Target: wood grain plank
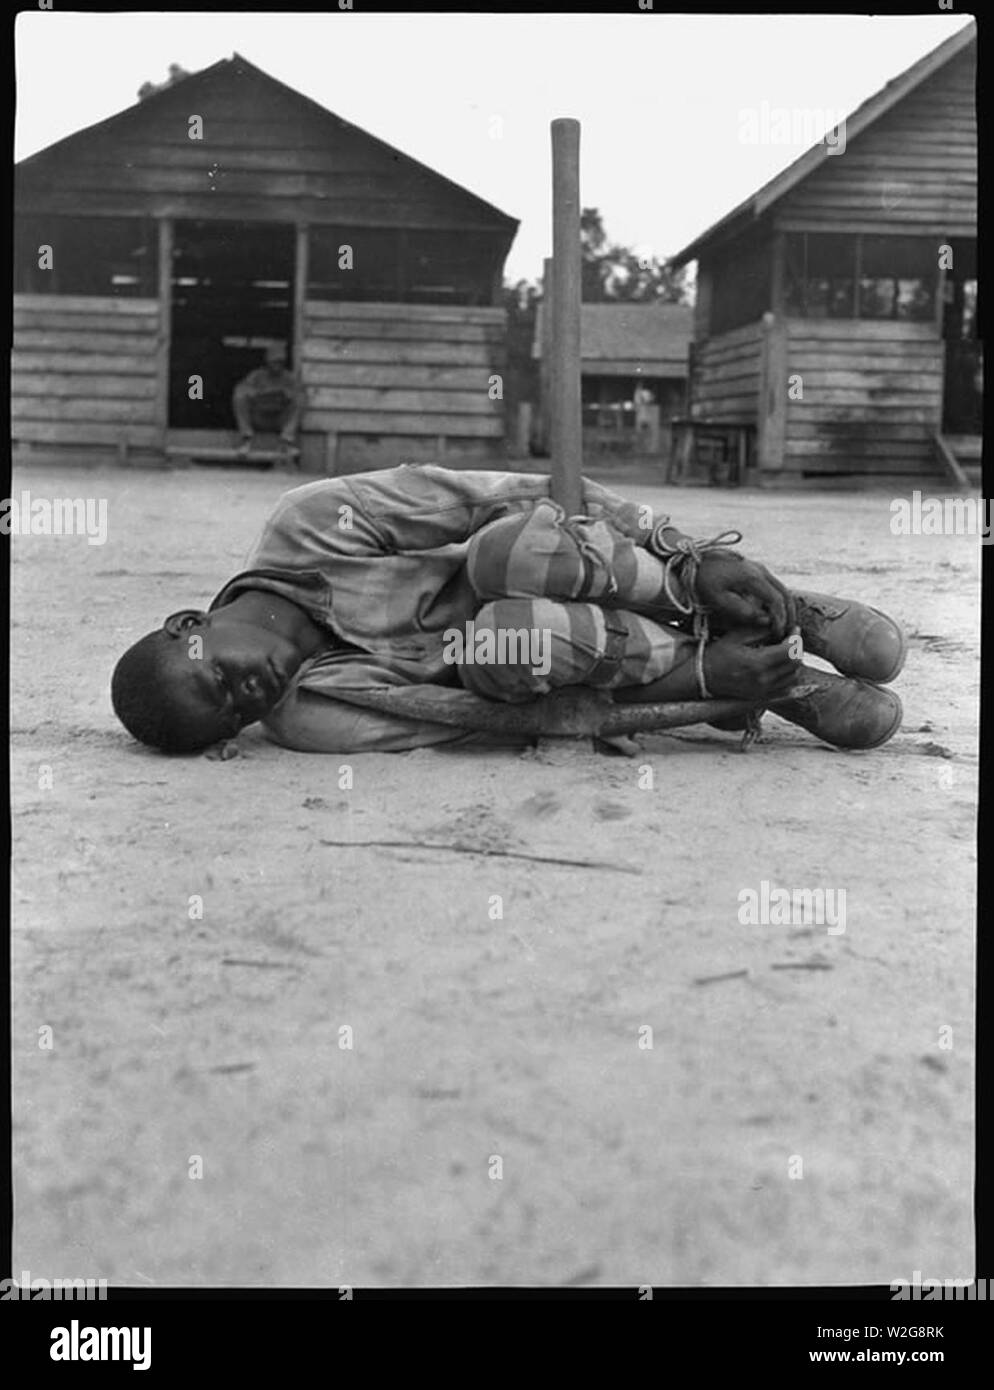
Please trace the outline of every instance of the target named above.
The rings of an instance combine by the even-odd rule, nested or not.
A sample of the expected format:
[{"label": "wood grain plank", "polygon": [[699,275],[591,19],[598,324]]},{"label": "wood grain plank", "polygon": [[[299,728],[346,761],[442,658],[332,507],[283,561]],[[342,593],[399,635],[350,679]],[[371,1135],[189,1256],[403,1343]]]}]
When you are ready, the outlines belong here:
[{"label": "wood grain plank", "polygon": [[33,329],[22,329],[15,335],[14,348],[20,352],[56,353],[67,354],[75,352],[85,354],[89,352],[101,355],[112,354],[131,359],[146,349],[154,358],[156,342],[155,334],[140,335],[61,330],[52,332]]},{"label": "wood grain plank", "polygon": [[892,442],[904,442],[921,440],[926,428],[919,423],[906,423],[900,420],[874,421],[872,427],[868,429],[866,422],[854,421],[850,431],[837,424],[832,426],[830,434],[826,432],[824,422],[805,419],[794,411],[788,416],[787,429],[791,438],[798,440],[811,440],[829,444],[831,440],[864,439],[868,437],[886,439]]},{"label": "wood grain plank", "polygon": [[506,324],[507,314],[503,308],[490,306],[466,306],[422,305],[406,303],[341,303],[307,299],[304,310],[315,319],[357,321],[420,322],[433,325],[449,323],[492,326],[503,330]]},{"label": "wood grain plank", "polygon": [[13,297],[14,311],[30,310],[42,315],[55,314],[72,314],[85,315],[102,314],[114,316],[142,316],[154,319],[158,316],[158,300],[149,298],[133,298],[123,299],[107,296],[79,296],[17,293]]},{"label": "wood grain plank", "polygon": [[309,411],[306,424],[309,430],[334,432],[339,434],[352,433],[375,435],[403,434],[434,439],[439,436],[503,438],[505,431],[504,419],[500,417],[480,415],[337,411]]},{"label": "wood grain plank", "polygon": [[[457,216],[429,200],[336,198],[331,188],[311,197],[272,196],[268,207],[260,207],[260,193],[232,194],[221,187],[213,194],[192,190],[182,193],[121,187],[68,190],[47,184],[39,190],[17,187],[18,210],[23,213],[191,219],[258,222],[264,214],[265,220],[292,224],[298,220],[340,226],[376,226],[414,230],[494,232],[495,222],[487,219],[485,209],[474,214],[471,209]],[[497,228],[507,238],[511,231],[503,221]]]},{"label": "wood grain plank", "polygon": [[309,391],[308,410],[321,412],[339,410],[357,412],[401,412],[425,414],[503,415],[503,401],[490,401],[486,389],[473,391],[448,391],[406,390],[394,388],[372,389],[353,387],[340,388],[320,387]]},{"label": "wood grain plank", "polygon": [[491,374],[487,367],[473,366],[458,367],[404,364],[394,362],[378,364],[334,360],[318,363],[305,358],[301,376],[306,387],[351,387],[452,390],[457,391],[487,391]]},{"label": "wood grain plank", "polygon": [[387,342],[419,342],[476,343],[490,347],[501,347],[504,342],[503,330],[495,325],[484,325],[449,323],[438,325],[410,320],[393,321],[386,319],[367,321],[356,319],[316,320],[308,315],[305,327],[306,338],[359,339]]},{"label": "wood grain plank", "polygon": [[137,347],[143,339],[153,339],[158,329],[158,319],[103,315],[41,315],[21,311],[14,314],[14,334],[24,330],[36,330],[50,332],[88,333],[94,335],[106,333],[133,335]]},{"label": "wood grain plank", "polygon": [[86,444],[104,444],[118,446],[122,439],[133,445],[155,446],[159,439],[159,431],[156,426],[127,424],[93,424],[76,421],[18,420],[12,424],[12,438],[17,441],[64,444],[70,446]]},{"label": "wood grain plank", "polygon": [[785,455],[785,468],[799,468],[808,474],[829,473],[843,473],[873,475],[905,474],[911,472],[919,472],[927,475],[935,472],[934,456],[928,450],[906,454],[902,457],[887,458],[851,456],[845,458],[819,459],[803,454],[799,454],[788,451]]},{"label": "wood grain plank", "polygon": [[826,340],[835,339],[852,347],[860,343],[890,341],[912,343],[916,341],[934,343],[938,341],[937,329],[932,321],[921,321],[861,319],[823,319],[790,317],[786,320],[792,349],[804,338],[820,343]]},{"label": "wood grain plank", "polygon": [[889,415],[899,422],[929,424],[935,422],[940,402],[934,406],[880,405],[841,405],[788,401],[788,417],[792,409],[803,413],[804,418],[830,425],[859,424],[884,429]]},{"label": "wood grain plank", "polygon": [[15,371],[11,378],[11,394],[13,399],[23,396],[40,396],[48,399],[69,398],[97,399],[108,398],[127,400],[154,400],[156,393],[156,379],[154,375],[109,375],[101,373],[92,375],[45,373],[27,373]]},{"label": "wood grain plank", "polygon": [[155,421],[154,401],[140,401],[64,398],[41,398],[33,396],[19,396],[11,400],[11,416],[14,421],[34,420],[75,421],[90,423],[114,422],[121,424],[140,424]]},{"label": "wood grain plank", "polygon": [[895,440],[879,438],[868,434],[835,440],[822,439],[798,439],[788,433],[786,447],[790,452],[815,458],[833,456],[840,453],[846,453],[867,457],[899,457],[929,451],[930,447],[927,431],[923,428],[915,439]]},{"label": "wood grain plank", "polygon": [[303,361],[314,363],[326,361],[464,366],[484,367],[499,371],[504,351],[483,343],[426,342],[397,340],[386,342],[348,338],[343,340],[307,338],[304,345]]},{"label": "wood grain plank", "polygon": [[15,351],[11,355],[11,371],[23,375],[43,374],[47,371],[61,375],[79,375],[85,377],[97,377],[107,374],[131,377],[155,376],[157,368],[155,355],[128,356],[124,354],[78,353],[60,353],[40,351]]}]

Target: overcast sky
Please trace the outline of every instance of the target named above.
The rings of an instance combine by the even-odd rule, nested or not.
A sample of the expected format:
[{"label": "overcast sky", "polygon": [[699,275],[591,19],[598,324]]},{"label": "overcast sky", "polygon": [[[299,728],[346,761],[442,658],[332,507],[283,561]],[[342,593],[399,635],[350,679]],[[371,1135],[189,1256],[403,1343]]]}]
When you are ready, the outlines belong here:
[{"label": "overcast sky", "polygon": [[142,81],[164,81],[170,61],[195,72],[237,51],[269,74],[482,196],[522,222],[506,266],[509,279],[537,279],[551,241],[549,122],[559,115],[581,120],[581,202],[601,209],[610,238],[660,256],[672,254],[801,154],[808,143],[743,143],[747,111],[772,131],[775,112],[824,112],[827,127],[968,22],[959,14],[921,17],[584,15],[374,15],[76,14],[55,12],[19,14],[16,26],[17,102],[15,157],[19,159],[133,104]]}]

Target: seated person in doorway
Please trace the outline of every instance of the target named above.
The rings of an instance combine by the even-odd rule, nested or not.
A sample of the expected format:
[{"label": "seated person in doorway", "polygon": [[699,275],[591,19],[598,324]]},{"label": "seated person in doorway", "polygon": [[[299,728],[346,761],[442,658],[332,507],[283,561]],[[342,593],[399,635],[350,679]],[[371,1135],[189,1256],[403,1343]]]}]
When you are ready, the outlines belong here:
[{"label": "seated person in doorway", "polygon": [[250,372],[234,389],[232,403],[236,424],[241,437],[239,455],[248,458],[255,433],[275,433],[279,435],[281,455],[286,459],[297,458],[296,439],[303,402],[303,393],[296,375],[286,368],[286,353],[283,345],[274,343],[266,347],[264,364]]}]

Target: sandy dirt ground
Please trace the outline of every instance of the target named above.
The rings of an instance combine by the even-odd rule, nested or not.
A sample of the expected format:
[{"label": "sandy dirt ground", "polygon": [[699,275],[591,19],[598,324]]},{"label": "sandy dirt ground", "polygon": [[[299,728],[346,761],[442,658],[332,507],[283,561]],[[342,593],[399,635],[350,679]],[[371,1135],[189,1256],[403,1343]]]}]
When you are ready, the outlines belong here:
[{"label": "sandy dirt ground", "polygon": [[[14,1268],[49,1277],[105,1277],[112,1285],[665,1285],[863,1283],[972,1274],[973,1010],[979,543],[972,536],[893,537],[888,496],[625,488],[699,534],[738,525],[746,550],[794,584],[865,599],[891,611],[912,633],[902,732],[877,753],[843,754],[769,715],[764,742],[742,754],[738,736],[701,728],[645,738],[642,758],[604,757],[580,745],[546,751],[321,757],[286,752],[249,733],[235,760],[165,759],[134,744],[116,724],[107,695],[111,667],[122,649],[175,608],[205,604],[240,564],[287,476],[230,472],[98,473],[37,468],[15,475],[13,495],[107,497],[109,539],[16,537],[12,563]],[[739,924],[739,893],[762,884],[846,890],[846,928]],[[345,848],[323,843],[389,838],[618,862],[629,873],[437,850]],[[341,791],[339,766],[349,762],[355,785]]]}]

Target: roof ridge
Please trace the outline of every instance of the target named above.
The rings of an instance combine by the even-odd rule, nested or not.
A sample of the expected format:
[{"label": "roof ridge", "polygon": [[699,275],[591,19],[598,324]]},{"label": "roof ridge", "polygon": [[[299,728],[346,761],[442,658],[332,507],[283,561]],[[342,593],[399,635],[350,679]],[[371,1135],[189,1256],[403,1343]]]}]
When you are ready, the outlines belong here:
[{"label": "roof ridge", "polygon": [[317,113],[322,119],[336,121],[340,127],[356,132],[359,136],[427,174],[432,180],[445,185],[515,230],[520,224],[520,220],[504,212],[478,194],[407,153],[334,112],[313,98],[283,82],[235,51],[231,57],[220,59],[174,83],[164,85],[156,91],[102,120],[72,133],[17,162],[15,169],[25,169],[69,144],[118,125],[130,118],[139,110],[145,112],[155,103],[170,97],[181,84],[202,79],[210,73],[239,64],[263,81],[279,88]]},{"label": "roof ridge", "polygon": [[[847,141],[854,139],[865,131],[977,40],[977,21],[972,20],[888,81],[844,118]],[[830,156],[830,150],[823,138],[807,150],[682,248],[668,263],[676,268],[695,258],[699,250],[723,230],[751,211],[754,221],[812,173]]]}]

